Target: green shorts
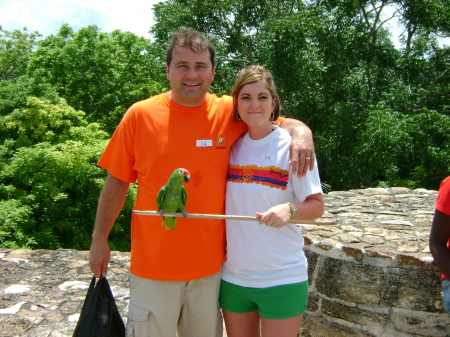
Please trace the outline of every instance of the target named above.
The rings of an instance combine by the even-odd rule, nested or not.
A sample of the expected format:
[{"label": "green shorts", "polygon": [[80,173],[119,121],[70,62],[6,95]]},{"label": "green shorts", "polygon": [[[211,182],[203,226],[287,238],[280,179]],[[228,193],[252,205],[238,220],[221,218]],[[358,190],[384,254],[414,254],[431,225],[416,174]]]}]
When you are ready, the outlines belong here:
[{"label": "green shorts", "polygon": [[265,288],[252,288],[239,286],[222,280],[221,285],[219,300],[220,307],[224,310],[236,313],[245,313],[257,310],[261,317],[271,319],[281,319],[293,317],[302,314],[306,311],[308,298],[308,281],[299,283],[276,286]]}]

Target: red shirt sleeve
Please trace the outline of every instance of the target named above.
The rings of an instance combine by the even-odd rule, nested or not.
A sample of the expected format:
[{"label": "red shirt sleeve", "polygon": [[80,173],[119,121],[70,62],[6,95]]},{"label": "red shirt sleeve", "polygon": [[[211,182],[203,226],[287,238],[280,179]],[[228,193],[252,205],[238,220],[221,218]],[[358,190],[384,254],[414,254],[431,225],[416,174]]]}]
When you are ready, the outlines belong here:
[{"label": "red shirt sleeve", "polygon": [[440,186],[436,202],[436,209],[445,214],[450,215],[450,176],[449,176],[443,180]]}]

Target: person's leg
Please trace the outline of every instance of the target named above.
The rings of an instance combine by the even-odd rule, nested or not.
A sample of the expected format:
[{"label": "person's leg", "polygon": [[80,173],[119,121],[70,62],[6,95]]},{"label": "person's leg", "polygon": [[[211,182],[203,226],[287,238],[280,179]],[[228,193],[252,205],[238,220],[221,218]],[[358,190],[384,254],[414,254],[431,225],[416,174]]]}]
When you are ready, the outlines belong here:
[{"label": "person's leg", "polygon": [[181,312],[181,315],[178,326],[178,336],[181,337],[223,337],[223,323],[218,304],[219,291],[220,287],[221,274],[218,273],[213,275],[196,280],[188,281],[184,290]]},{"label": "person's leg", "polygon": [[219,302],[223,312],[227,334],[228,337],[260,337],[260,318],[257,310],[257,306],[252,299],[254,288],[243,287],[222,280],[220,292]]},{"label": "person's leg", "polygon": [[272,319],[262,318],[261,321],[262,337],[297,337],[300,329],[301,321],[302,323],[303,314],[297,316],[284,319]]},{"label": "person's leg", "polygon": [[308,281],[303,282],[277,286],[255,290],[255,301],[258,305],[258,310],[261,317],[261,329],[263,337],[295,337],[298,335],[304,312],[306,311],[308,296]]},{"label": "person's leg", "polygon": [[260,337],[260,316],[256,310],[251,312],[245,313],[236,313],[224,310],[223,312],[227,334],[228,337]]},{"label": "person's leg", "polygon": [[145,337],[149,336],[168,337],[175,337],[181,308],[181,302],[187,282],[158,281],[138,277],[130,273],[130,300],[128,313],[127,330],[127,337]]}]

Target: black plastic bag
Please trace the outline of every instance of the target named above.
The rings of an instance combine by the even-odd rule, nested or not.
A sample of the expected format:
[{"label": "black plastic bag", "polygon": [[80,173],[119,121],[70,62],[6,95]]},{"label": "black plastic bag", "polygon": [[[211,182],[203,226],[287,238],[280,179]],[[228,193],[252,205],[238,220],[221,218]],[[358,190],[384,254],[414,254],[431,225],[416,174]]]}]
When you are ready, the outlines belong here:
[{"label": "black plastic bag", "polygon": [[84,302],[78,322],[73,334],[73,337],[125,337],[125,326],[119,312],[108,282],[105,277],[101,277],[96,284],[96,278],[93,277]]}]

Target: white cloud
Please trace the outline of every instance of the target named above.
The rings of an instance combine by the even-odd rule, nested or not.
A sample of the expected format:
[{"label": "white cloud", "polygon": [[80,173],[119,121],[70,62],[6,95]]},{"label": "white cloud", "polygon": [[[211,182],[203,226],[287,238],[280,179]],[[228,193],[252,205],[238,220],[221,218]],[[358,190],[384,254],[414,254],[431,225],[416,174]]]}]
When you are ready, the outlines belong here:
[{"label": "white cloud", "polygon": [[152,9],[152,5],[163,0],[118,0],[2,0],[0,3],[0,25],[6,30],[10,30],[21,29],[26,26],[29,31],[37,31],[45,36],[52,34],[56,34],[63,23],[69,24],[74,30],[94,24],[100,27],[101,31],[108,32],[118,29],[124,31],[130,31],[138,35],[150,38],[148,32],[154,23]]}]

